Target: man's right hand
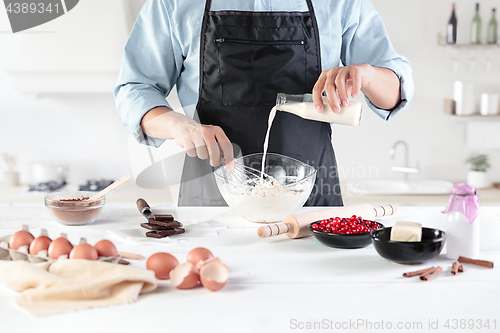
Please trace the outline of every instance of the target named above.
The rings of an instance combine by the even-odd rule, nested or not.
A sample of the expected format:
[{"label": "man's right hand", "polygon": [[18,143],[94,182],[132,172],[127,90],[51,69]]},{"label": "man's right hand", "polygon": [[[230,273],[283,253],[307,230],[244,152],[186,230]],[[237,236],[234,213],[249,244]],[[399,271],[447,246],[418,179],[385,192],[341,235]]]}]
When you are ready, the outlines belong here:
[{"label": "man's right hand", "polygon": [[174,139],[180,147],[184,148],[188,156],[203,159],[210,158],[210,164],[214,167],[218,166],[221,162],[221,154],[228,170],[232,172],[234,165],[233,146],[224,132],[219,126],[207,125],[201,125],[192,119],[180,113],[171,110],[165,107],[156,107],[147,112],[141,120],[141,126],[145,134],[152,137],[164,139]]}]

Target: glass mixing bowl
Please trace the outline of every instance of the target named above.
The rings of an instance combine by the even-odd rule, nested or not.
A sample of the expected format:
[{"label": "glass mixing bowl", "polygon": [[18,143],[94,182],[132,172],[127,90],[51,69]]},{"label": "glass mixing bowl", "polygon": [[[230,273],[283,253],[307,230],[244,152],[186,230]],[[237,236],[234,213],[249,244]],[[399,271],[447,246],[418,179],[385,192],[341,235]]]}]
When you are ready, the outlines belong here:
[{"label": "glass mixing bowl", "polygon": [[72,225],[76,226],[89,224],[95,221],[105,204],[105,196],[98,200],[88,201],[66,201],[71,199],[86,198],[92,197],[97,192],[77,191],[71,192],[56,192],[48,194],[44,197],[44,202],[53,218],[60,223],[64,225]]},{"label": "glass mixing bowl", "polygon": [[263,153],[258,153],[236,158],[235,171],[229,172],[223,164],[215,170],[215,178],[219,189],[228,206],[249,221],[263,223],[280,222],[287,216],[295,213],[302,207],[309,197],[313,188],[316,176],[316,170],[310,165],[289,157],[272,153],[267,153],[266,157],[264,173],[272,177],[279,184],[272,184],[268,182],[260,183],[260,173]]}]

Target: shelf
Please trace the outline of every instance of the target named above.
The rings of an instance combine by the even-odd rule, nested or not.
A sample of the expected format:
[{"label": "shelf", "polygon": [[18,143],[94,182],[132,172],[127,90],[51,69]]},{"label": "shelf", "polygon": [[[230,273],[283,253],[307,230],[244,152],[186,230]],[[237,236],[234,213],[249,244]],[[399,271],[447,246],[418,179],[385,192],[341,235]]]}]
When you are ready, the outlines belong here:
[{"label": "shelf", "polygon": [[450,117],[454,120],[460,122],[464,122],[475,121],[473,122],[482,121],[480,122],[487,121],[500,121],[500,115],[486,115],[486,116],[478,114],[475,114],[471,115],[447,115]]},{"label": "shelf", "polygon": [[452,48],[483,48],[481,49],[488,48],[496,48],[500,47],[500,44],[458,44],[460,43],[455,44],[451,44],[443,43],[442,42],[438,44],[440,46]]},{"label": "shelf", "polygon": [[479,43],[481,44],[462,43],[450,44],[446,43],[446,37],[440,34],[442,33],[438,33],[437,42],[438,45],[443,47],[452,48],[461,48],[468,49],[466,48],[472,49],[476,48],[481,49],[495,49],[500,47],[499,43],[495,44]]}]

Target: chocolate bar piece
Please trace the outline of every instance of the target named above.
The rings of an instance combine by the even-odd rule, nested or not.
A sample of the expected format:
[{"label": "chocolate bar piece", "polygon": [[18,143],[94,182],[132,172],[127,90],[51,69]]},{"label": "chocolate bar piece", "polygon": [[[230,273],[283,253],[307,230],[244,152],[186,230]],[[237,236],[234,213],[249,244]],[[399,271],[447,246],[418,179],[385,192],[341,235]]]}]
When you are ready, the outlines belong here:
[{"label": "chocolate bar piece", "polygon": [[157,238],[163,238],[168,236],[163,236],[158,234],[158,233],[155,232],[157,231],[148,231],[150,232],[146,232],[146,236],[148,237]]},{"label": "chocolate bar piece", "polygon": [[152,219],[148,219],[149,224],[154,225],[165,227],[167,228],[182,227],[182,225],[180,222],[176,221],[169,221],[171,222],[163,221],[159,221]]},{"label": "chocolate bar piece", "polygon": [[162,238],[173,235],[177,234],[181,234],[185,232],[185,230],[181,228],[177,228],[173,229],[163,230],[158,230],[146,232],[146,236],[148,237],[157,238]]},{"label": "chocolate bar piece", "polygon": [[154,220],[159,221],[165,222],[174,221],[174,217],[170,214],[153,214],[154,218]]},{"label": "chocolate bar piece", "polygon": [[149,223],[140,223],[141,227],[142,227],[149,230],[163,230],[173,228],[171,227],[167,227],[158,225],[154,225]]},{"label": "chocolate bar piece", "polygon": [[182,228],[173,228],[175,229],[161,230],[156,230],[156,233],[163,236],[168,236],[177,234],[181,234],[185,232],[186,231]]}]

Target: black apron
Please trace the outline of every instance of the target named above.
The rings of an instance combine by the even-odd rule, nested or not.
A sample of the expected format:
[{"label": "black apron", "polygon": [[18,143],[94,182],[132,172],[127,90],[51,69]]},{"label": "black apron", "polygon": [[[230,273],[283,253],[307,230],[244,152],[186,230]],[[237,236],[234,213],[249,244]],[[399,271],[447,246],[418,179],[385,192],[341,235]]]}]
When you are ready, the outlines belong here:
[{"label": "black apron", "polygon": [[[200,48],[200,87],[195,120],[203,124],[220,126],[235,146],[235,156],[262,152],[269,112],[275,104],[277,93],[297,94],[310,93],[321,72],[319,34],[311,0],[306,0],[309,10],[305,12],[278,12],[210,11],[212,0],[207,0],[202,25]],[[314,189],[306,204],[312,206],[343,206],[337,168],[331,140],[331,129],[328,123],[306,120],[286,112],[277,112],[270,134],[268,152],[289,156],[315,167],[318,172]],[[186,156],[179,194],[179,206],[222,206],[226,204],[217,187],[210,161]]]}]

